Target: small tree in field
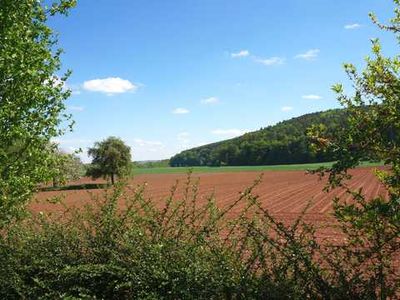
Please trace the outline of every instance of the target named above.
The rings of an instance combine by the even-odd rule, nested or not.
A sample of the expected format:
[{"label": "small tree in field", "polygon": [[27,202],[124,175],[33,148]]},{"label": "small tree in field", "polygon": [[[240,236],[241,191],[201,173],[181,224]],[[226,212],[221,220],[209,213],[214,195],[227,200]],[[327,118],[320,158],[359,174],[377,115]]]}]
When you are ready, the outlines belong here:
[{"label": "small tree in field", "polygon": [[63,184],[68,183],[66,182],[77,180],[82,177],[85,173],[83,164],[79,157],[74,154],[66,153],[56,149],[54,156],[53,180],[53,187]]},{"label": "small tree in field", "polygon": [[96,142],[93,148],[89,148],[88,154],[93,158],[92,162],[87,171],[87,175],[93,178],[98,178],[102,177],[110,179],[112,184],[114,184],[116,176],[120,177],[124,176],[128,174],[131,166],[131,158],[130,147],[126,145],[122,140],[116,137],[110,137],[105,140],[101,142]]}]

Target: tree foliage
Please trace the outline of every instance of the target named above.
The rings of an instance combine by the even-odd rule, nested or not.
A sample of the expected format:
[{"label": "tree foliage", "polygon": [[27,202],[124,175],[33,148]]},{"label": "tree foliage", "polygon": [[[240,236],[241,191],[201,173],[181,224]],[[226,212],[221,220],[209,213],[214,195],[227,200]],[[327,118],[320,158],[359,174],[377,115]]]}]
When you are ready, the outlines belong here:
[{"label": "tree foliage", "polygon": [[[352,196],[353,201],[349,203],[335,198],[335,216],[348,238],[348,246],[341,251],[343,255],[357,257],[351,264],[344,262],[336,266],[350,273],[356,271],[364,273],[364,277],[369,278],[372,298],[385,299],[398,296],[400,283],[397,263],[400,253],[400,56],[386,57],[382,54],[381,45],[378,39],[372,39],[372,55],[366,58],[366,68],[361,72],[352,64],[346,63],[344,67],[355,89],[355,94],[348,96],[340,83],[332,87],[337,94],[339,101],[347,110],[349,114],[349,127],[333,136],[326,133],[324,128],[318,127],[311,128],[309,134],[317,147],[323,151],[331,151],[336,153],[338,161],[329,168],[322,168],[316,172],[322,176],[328,174],[329,178],[327,189],[342,187]],[[353,191],[346,181],[352,177],[349,170],[359,165],[365,157],[372,157],[384,162],[385,167],[375,170],[375,174],[387,191],[387,196],[383,195],[371,198],[366,198],[363,189]],[[400,0],[394,0],[395,6],[395,17],[391,19],[389,25],[380,24],[375,15],[371,14],[372,21],[382,29],[394,33],[400,44]]]},{"label": "tree foliage", "polygon": [[240,137],[217,143],[207,145],[184,151],[171,158],[170,165],[174,167],[179,166],[213,166],[230,165],[234,166],[239,165],[269,165],[291,163],[307,163],[333,161],[335,157],[333,152],[325,152],[315,153],[310,148],[310,144],[306,134],[308,128],[314,124],[323,124],[329,133],[334,133],[340,128],[346,127],[346,111],[342,110],[330,110],[330,111],[308,114],[264,128],[254,132],[248,133]]},{"label": "tree foliage", "polygon": [[133,162],[134,169],[135,168],[160,168],[169,167],[169,159],[162,159],[164,160],[146,161],[137,161]]},{"label": "tree foliage", "polygon": [[52,156],[53,149],[49,146],[50,140],[63,132],[59,125],[69,117],[64,114],[64,102],[70,94],[64,84],[70,72],[60,77],[56,76],[61,67],[60,56],[62,51],[56,47],[57,39],[52,29],[46,25],[49,17],[59,14],[66,14],[76,1],[71,0],[63,0],[55,3],[50,7],[46,7],[41,1],[33,0],[0,0],[0,221],[0,226],[21,213],[25,203],[29,200],[33,190],[40,183],[48,180],[51,176]]},{"label": "tree foliage", "polygon": [[80,179],[85,173],[85,168],[81,160],[76,154],[66,153],[57,149],[56,148],[54,155],[54,160],[55,164],[52,169],[53,175],[52,174],[53,180],[53,188],[63,184]]},{"label": "tree foliage", "polygon": [[88,152],[89,156],[93,158],[91,165],[88,167],[87,174],[94,178],[98,178],[102,177],[110,179],[113,185],[115,181],[115,176],[121,177],[129,173],[131,166],[131,156],[130,147],[126,145],[121,139],[114,137],[110,137],[105,140],[95,143],[94,147],[90,148]]}]

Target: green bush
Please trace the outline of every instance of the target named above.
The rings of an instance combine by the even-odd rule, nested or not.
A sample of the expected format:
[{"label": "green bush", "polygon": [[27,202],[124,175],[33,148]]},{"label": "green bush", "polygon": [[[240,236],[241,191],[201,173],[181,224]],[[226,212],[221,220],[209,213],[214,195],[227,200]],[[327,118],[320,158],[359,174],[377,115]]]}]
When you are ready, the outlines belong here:
[{"label": "green bush", "polygon": [[[92,202],[82,209],[71,209],[62,214],[40,213],[24,222],[13,225],[4,233],[0,242],[0,298],[5,299],[258,299],[376,299],[381,293],[376,277],[368,268],[375,262],[374,257],[356,256],[360,253],[349,244],[333,245],[319,242],[315,237],[315,228],[305,222],[301,216],[291,224],[283,224],[263,209],[253,191],[260,179],[238,196],[237,200],[227,207],[219,209],[213,196],[209,196],[206,204],[199,206],[198,201],[198,186],[189,175],[183,196],[177,197],[178,184],[172,188],[170,196],[162,203],[145,197],[145,186],[139,186],[132,190],[122,183],[106,191],[104,197],[93,197]],[[393,295],[399,285],[399,276],[385,280],[385,295]],[[386,253],[386,271],[397,272],[392,257]],[[241,214],[233,219],[229,214],[241,204]]]},{"label": "green bush", "polygon": [[[53,216],[40,214],[27,223],[13,227],[1,243],[1,258],[0,297],[5,298],[47,298],[64,297],[113,299],[130,298],[217,298],[229,293],[233,293],[240,280],[241,265],[235,261],[236,256],[222,246],[216,224],[221,215],[211,198],[208,205],[200,209],[196,209],[188,204],[189,194],[181,201],[175,202],[172,196],[166,202],[166,208],[156,209],[153,203],[144,198],[142,189],[137,190],[133,197],[123,195],[122,187],[118,187],[106,195],[106,201],[94,199],[95,206],[88,206],[82,211],[70,211],[64,216],[62,222],[55,221]],[[122,196],[125,201],[126,210],[121,211],[117,209],[117,202]],[[195,198],[191,204],[195,205]]]}]

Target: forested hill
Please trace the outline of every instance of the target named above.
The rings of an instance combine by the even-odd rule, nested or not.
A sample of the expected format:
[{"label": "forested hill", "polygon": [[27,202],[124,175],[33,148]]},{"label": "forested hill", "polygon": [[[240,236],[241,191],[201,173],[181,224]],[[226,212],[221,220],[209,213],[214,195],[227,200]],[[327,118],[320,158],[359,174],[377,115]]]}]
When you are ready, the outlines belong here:
[{"label": "forested hill", "polygon": [[338,128],[346,126],[346,110],[335,109],[322,112],[313,113],[290,119],[268,127],[253,132],[247,133],[239,137],[183,151],[170,159],[170,165],[174,167],[179,166],[213,166],[230,165],[234,166],[241,165],[265,165],[332,161],[334,158],[331,153],[320,154],[316,154],[310,151],[309,142],[306,135],[307,129],[314,124],[324,124],[327,128],[328,132],[332,133]]}]

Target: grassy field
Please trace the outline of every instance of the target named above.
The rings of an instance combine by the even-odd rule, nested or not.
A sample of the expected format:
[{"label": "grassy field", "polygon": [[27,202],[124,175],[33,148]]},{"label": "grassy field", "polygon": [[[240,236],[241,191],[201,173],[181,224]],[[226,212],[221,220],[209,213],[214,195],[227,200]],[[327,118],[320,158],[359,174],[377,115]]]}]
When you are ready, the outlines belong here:
[{"label": "grassy field", "polygon": [[[248,172],[255,171],[253,172],[272,171],[282,171],[305,170],[309,170],[316,169],[322,166],[332,166],[332,161],[327,163],[321,163],[301,164],[279,165],[253,166],[238,166],[216,167],[173,167],[151,168],[135,168],[133,172],[134,175],[147,174],[170,174],[187,173],[191,169],[195,173],[205,173],[228,172]],[[363,162],[362,166],[379,166],[382,164],[380,163]]]}]

